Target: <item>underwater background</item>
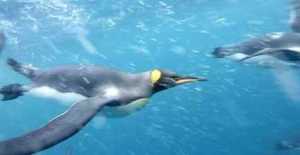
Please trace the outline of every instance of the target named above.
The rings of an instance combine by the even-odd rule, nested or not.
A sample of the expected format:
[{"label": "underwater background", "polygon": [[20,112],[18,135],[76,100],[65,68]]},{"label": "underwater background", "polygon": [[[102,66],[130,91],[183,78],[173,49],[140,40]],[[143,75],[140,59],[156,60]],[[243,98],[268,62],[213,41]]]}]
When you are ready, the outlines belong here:
[{"label": "underwater background", "polygon": [[[140,72],[158,68],[164,68],[184,74],[208,77],[209,81],[196,84],[186,85],[159,93],[151,98],[151,102],[142,110],[127,117],[118,119],[112,119],[99,116],[95,118],[80,132],[73,137],[56,146],[38,154],[43,155],[101,155],[237,155],[293,155],[300,154],[299,150],[284,152],[276,150],[276,145],[279,141],[295,137],[300,137],[300,99],[299,70],[288,70],[283,73],[272,69],[213,58],[210,53],[218,46],[239,42],[255,36],[259,36],[269,32],[288,31],[289,0],[150,0],[0,0],[0,29],[6,33],[7,43],[0,59],[0,86],[12,83],[28,83],[29,81],[11,70],[5,63],[7,57],[12,57],[22,62],[31,64],[40,68],[49,68],[66,64],[93,64],[110,67],[129,72]],[[56,103],[60,101],[29,96],[24,96],[13,101],[1,102],[0,107],[0,140],[20,135],[43,125],[57,115],[64,111],[69,107]]]}]

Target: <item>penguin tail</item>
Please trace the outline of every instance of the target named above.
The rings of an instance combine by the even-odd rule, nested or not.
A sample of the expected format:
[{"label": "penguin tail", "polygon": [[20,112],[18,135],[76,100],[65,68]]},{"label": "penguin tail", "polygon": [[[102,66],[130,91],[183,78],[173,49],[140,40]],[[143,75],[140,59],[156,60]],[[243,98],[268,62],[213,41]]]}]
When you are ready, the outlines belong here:
[{"label": "penguin tail", "polygon": [[7,64],[15,71],[23,75],[28,78],[33,79],[31,78],[35,77],[36,73],[35,75],[37,69],[36,69],[31,66],[22,64],[14,59],[12,58],[8,58],[7,60]]},{"label": "penguin tail", "polygon": [[1,100],[4,101],[15,99],[20,96],[22,96],[25,91],[24,89],[23,89],[21,84],[11,84],[6,86],[5,86],[1,88],[0,89],[0,96],[2,96]]}]

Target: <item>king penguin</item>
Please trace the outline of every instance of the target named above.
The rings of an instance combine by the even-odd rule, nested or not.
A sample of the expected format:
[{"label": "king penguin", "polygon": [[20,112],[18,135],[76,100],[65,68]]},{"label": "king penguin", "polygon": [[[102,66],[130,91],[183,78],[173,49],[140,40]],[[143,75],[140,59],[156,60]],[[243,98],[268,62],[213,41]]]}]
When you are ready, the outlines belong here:
[{"label": "king penguin", "polygon": [[13,59],[8,59],[8,64],[12,69],[30,79],[32,83],[27,85],[17,84],[11,84],[1,88],[0,92],[3,96],[2,101],[11,100],[31,92],[37,92],[41,93],[46,90],[61,94],[61,97],[74,96],[80,96],[78,100],[65,112],[58,116],[42,127],[19,137],[6,140],[0,142],[0,154],[11,155],[23,155],[32,154],[49,148],[67,139],[79,131],[83,127],[99,112],[105,110],[105,108],[110,108],[108,115],[113,115],[114,111],[120,115],[124,116],[129,114],[144,107],[147,102],[144,102],[156,93],[182,84],[200,81],[206,81],[205,77],[181,76],[169,71],[158,69],[141,73],[131,74],[101,67],[91,66],[63,66],[48,70],[40,70],[29,65],[22,64]]},{"label": "king penguin", "polygon": [[4,47],[6,40],[6,38],[3,32],[0,31],[0,55],[1,53],[1,52]]},{"label": "king penguin", "polygon": [[227,46],[223,46],[215,48],[215,50],[211,53],[217,58],[228,58],[232,59],[237,60],[241,62],[248,60],[248,62],[254,62],[260,64],[269,66],[280,65],[286,65],[290,66],[299,67],[300,63],[300,4],[300,0],[290,0],[290,20],[289,20],[291,32],[275,32],[266,34],[260,37],[256,37],[242,42]]}]

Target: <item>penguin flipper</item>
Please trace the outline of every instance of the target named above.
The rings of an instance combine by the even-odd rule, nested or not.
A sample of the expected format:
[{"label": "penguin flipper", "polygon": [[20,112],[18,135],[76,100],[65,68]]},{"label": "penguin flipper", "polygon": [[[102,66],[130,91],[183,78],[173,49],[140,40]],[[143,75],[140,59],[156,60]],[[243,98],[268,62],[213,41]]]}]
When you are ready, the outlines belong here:
[{"label": "penguin flipper", "polygon": [[22,64],[14,59],[12,58],[8,58],[7,60],[7,64],[15,71],[21,74],[30,79],[33,79],[31,78],[35,77],[36,73],[35,75],[37,69],[31,66],[26,65]]},{"label": "penguin flipper", "polygon": [[267,55],[273,53],[280,52],[289,51],[293,52],[293,50],[286,48],[288,49],[280,48],[266,48],[264,49],[259,51],[255,53],[245,57],[239,60],[241,62],[245,61],[246,60],[259,56],[263,55]]},{"label": "penguin flipper", "polygon": [[46,125],[40,128],[21,136],[3,141],[0,142],[0,154],[11,155],[26,155],[35,153],[49,148],[69,138],[75,134],[89,122],[102,108],[104,106],[114,101],[113,99],[106,97],[93,97],[83,101],[73,104],[68,110],[52,120]]}]

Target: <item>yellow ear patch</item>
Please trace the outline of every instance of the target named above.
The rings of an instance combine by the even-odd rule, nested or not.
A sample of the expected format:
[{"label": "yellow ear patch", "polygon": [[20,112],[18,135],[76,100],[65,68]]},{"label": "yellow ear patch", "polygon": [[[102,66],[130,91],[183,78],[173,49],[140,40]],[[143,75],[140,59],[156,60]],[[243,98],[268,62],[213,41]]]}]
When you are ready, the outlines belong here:
[{"label": "yellow ear patch", "polygon": [[160,79],[162,75],[161,71],[160,71],[156,69],[152,71],[151,74],[151,83],[154,84]]}]

